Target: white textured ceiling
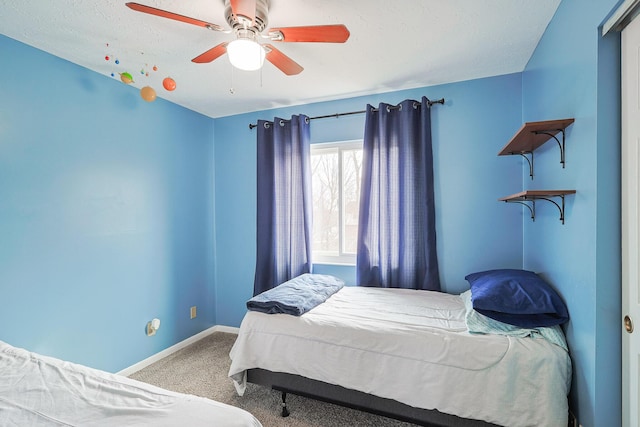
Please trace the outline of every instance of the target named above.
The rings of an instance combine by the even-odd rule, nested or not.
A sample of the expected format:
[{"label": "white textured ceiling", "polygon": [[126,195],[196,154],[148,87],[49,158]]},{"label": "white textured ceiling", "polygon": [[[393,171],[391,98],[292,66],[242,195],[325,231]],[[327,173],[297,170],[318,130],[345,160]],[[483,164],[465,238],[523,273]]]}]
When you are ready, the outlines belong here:
[{"label": "white textured ceiling", "polygon": [[[127,71],[133,75],[136,88],[152,86],[160,97],[213,118],[279,107],[467,80],[522,71],[561,0],[271,0],[268,28],[343,23],[352,34],[345,44],[305,43],[277,43],[276,47],[305,68],[296,76],[286,76],[267,61],[261,71],[245,72],[233,69],[225,56],[206,64],[194,64],[191,59],[221,42],[233,40],[233,35],[215,32],[196,26],[133,11],[125,6],[126,0],[0,0],[0,33],[104,75],[114,74],[114,84],[121,84],[118,74]],[[140,3],[227,27],[223,0],[135,0]],[[162,89],[162,81],[167,75],[176,81],[177,89],[171,92]]]}]

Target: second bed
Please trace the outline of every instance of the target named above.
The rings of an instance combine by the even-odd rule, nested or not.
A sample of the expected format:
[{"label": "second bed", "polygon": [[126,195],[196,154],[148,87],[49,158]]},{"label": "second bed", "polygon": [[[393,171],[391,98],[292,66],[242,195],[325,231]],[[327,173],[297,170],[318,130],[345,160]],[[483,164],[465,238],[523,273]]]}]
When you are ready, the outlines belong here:
[{"label": "second bed", "polygon": [[455,296],[439,292],[380,288],[344,287],[324,302],[300,316],[249,311],[242,322],[237,340],[231,351],[232,364],[229,373],[240,395],[244,394],[248,373],[264,383],[263,374],[280,374],[316,382],[419,409],[429,410],[461,419],[477,420],[504,426],[567,426],[568,398],[571,376],[571,363],[560,327],[544,328],[544,332],[527,330],[498,334],[472,334],[466,326],[472,312],[469,292]]}]

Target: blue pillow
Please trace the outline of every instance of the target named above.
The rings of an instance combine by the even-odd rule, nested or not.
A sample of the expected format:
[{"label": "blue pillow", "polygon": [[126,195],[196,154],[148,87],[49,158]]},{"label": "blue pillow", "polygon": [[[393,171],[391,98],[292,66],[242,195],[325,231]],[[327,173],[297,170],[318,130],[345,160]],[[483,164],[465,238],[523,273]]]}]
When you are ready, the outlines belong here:
[{"label": "blue pillow", "polygon": [[470,283],[473,308],[483,315],[502,322],[526,328],[532,328],[558,325],[567,322],[569,318],[568,311],[563,301],[553,288],[535,273],[530,271],[513,269],[498,269],[469,274],[464,278]]}]

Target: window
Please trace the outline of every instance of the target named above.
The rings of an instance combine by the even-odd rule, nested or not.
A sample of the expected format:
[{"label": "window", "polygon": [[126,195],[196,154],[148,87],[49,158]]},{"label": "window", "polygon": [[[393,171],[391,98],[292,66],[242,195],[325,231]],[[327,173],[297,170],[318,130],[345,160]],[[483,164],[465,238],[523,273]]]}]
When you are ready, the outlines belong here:
[{"label": "window", "polygon": [[312,233],[313,247],[313,262],[340,263],[355,264],[356,255],[360,189],[361,183],[362,153],[362,141],[350,141],[346,142],[311,144],[311,160],[313,203],[313,229]]}]

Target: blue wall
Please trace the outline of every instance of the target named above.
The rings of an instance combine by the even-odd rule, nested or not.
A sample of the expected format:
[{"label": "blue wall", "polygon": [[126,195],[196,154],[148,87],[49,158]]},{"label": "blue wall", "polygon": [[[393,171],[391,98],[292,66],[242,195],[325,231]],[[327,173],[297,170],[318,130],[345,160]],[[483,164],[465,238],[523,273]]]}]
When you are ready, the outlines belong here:
[{"label": "blue wall", "polygon": [[535,223],[524,221],[524,267],[540,272],[559,289],[568,304],[571,320],[567,325],[566,331],[574,365],[571,404],[582,426],[621,426],[621,403],[620,212],[620,47],[619,33],[602,38],[599,27],[616,4],[615,0],[601,1],[587,1],[563,0],[523,74],[523,121],[532,121],[573,117],[576,122],[567,129],[566,170],[560,167],[558,146],[553,140],[536,153],[536,174],[534,182],[525,178],[525,187],[533,189],[577,189],[576,195],[567,197],[566,225],[561,225],[557,218],[559,212],[552,206],[539,206]]},{"label": "blue wall", "polygon": [[[521,125],[521,73],[430,87],[245,114],[216,119],[215,133],[216,213],[216,249],[217,323],[238,327],[245,312],[245,301],[252,296],[255,260],[256,186],[256,131],[247,127],[258,119],[289,118],[293,113],[313,116],[364,110],[368,103],[376,106],[381,102],[396,104],[405,99],[419,99],[422,95],[432,99],[446,98],[445,105],[436,104],[432,109],[438,254],[442,285],[447,292],[458,293],[469,288],[463,277],[469,273],[490,268],[519,268],[522,264],[522,210],[496,200],[502,197],[522,190],[521,160],[496,156],[498,152]],[[311,121],[311,143],[358,139],[363,137],[364,114]],[[315,272],[335,274],[345,279],[349,285],[355,282],[355,267],[318,265],[313,268]]]},{"label": "blue wall", "polygon": [[[32,350],[110,371],[119,371],[214,324],[213,217],[213,120],[159,99],[153,103],[143,102],[137,90],[107,76],[102,76],[0,35],[1,58],[0,88],[0,340]],[[147,337],[143,331],[147,322],[157,316],[163,321],[157,336]],[[198,305],[198,318],[189,320],[189,306]]]}]

